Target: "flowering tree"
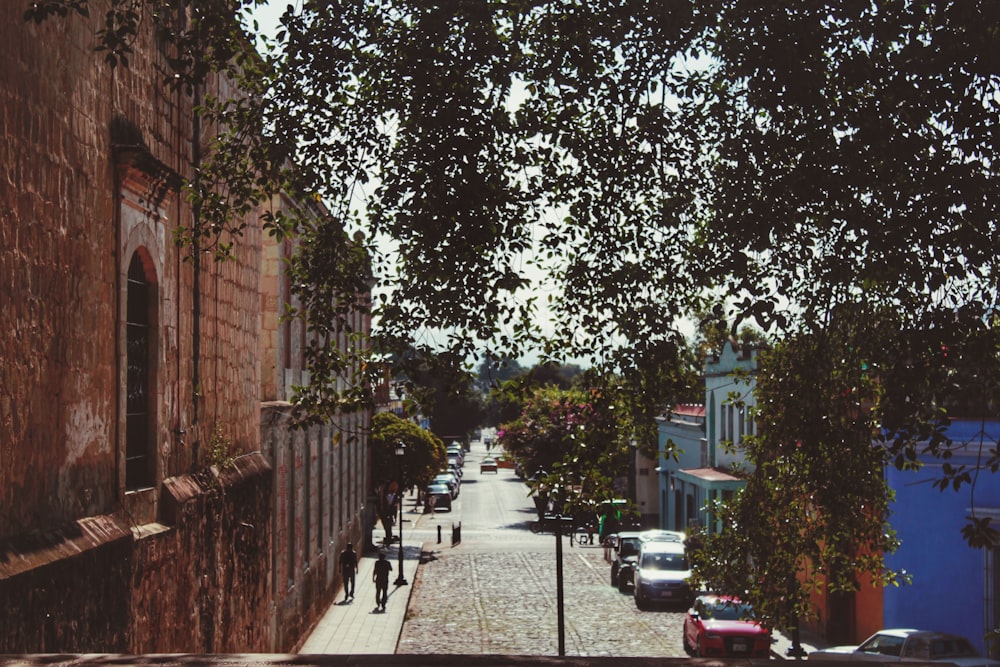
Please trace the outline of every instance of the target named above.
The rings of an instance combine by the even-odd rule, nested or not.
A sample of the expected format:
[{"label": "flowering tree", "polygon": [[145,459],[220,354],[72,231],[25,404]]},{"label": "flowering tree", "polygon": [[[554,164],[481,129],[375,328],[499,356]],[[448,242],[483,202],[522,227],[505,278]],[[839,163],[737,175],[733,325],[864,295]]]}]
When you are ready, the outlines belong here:
[{"label": "flowering tree", "polygon": [[543,387],[532,390],[525,399],[521,415],[514,421],[501,426],[497,433],[498,441],[524,468],[532,478],[530,482],[539,501],[539,511],[545,510],[542,504],[553,500],[558,511],[571,513],[594,501],[607,500],[615,496],[614,479],[627,474],[629,431],[628,425],[621,422],[614,402],[601,390],[562,389]]}]

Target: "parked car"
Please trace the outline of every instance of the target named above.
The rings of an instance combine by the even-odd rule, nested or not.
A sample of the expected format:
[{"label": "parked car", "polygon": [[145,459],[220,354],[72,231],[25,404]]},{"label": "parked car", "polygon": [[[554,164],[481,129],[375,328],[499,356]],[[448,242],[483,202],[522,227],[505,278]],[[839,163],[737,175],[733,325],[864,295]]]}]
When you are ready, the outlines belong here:
[{"label": "parked car", "polygon": [[459,465],[464,465],[465,459],[465,452],[460,445],[451,445],[447,447],[446,454],[449,458],[453,456],[456,458]]},{"label": "parked car", "polygon": [[683,543],[671,541],[649,541],[641,544],[633,574],[634,582],[633,587],[636,607],[643,609],[654,603],[681,603],[687,605],[692,602],[693,597],[689,582],[691,572]]},{"label": "parked car", "polygon": [[811,652],[809,658],[838,661],[903,662],[916,660],[923,661],[940,661],[963,667],[995,667],[1000,665],[1000,661],[982,657],[979,653],[965,637],[945,633],[912,629],[885,629],[876,633],[857,646],[837,646]]},{"label": "parked car", "polygon": [[446,511],[450,512],[452,508],[452,498],[450,488],[445,484],[432,484],[427,487],[425,495],[425,513],[440,511]]},{"label": "parked car", "polygon": [[451,493],[452,500],[453,499],[457,498],[460,492],[460,483],[457,477],[452,472],[448,471],[437,475],[431,480],[431,484],[440,484],[442,483],[448,486]]},{"label": "parked car", "polygon": [[498,474],[498,465],[496,460],[491,457],[487,457],[482,460],[480,466],[480,473],[493,472],[491,473]]},{"label": "parked car", "polygon": [[752,607],[731,596],[706,595],[697,597],[685,618],[683,628],[683,646],[686,652],[700,657],[769,658],[772,636],[770,629],[755,621]]},{"label": "parked car", "polygon": [[617,587],[620,591],[624,592],[632,585],[634,568],[641,543],[641,533],[637,531],[625,531],[617,534],[611,566],[611,585]]}]

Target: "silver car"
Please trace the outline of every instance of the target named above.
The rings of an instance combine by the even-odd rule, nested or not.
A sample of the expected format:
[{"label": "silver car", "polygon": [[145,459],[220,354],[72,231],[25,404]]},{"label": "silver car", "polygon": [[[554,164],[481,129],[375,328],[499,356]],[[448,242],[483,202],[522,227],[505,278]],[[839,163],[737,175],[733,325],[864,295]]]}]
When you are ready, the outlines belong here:
[{"label": "silver car", "polygon": [[689,605],[693,600],[692,590],[688,581],[691,575],[690,567],[686,557],[684,545],[676,541],[648,541],[641,544],[634,575],[634,597],[637,608],[644,609],[656,603],[668,603]]},{"label": "silver car", "polygon": [[857,646],[838,646],[811,652],[808,658],[821,660],[874,662],[941,661],[961,667],[993,667],[1000,666],[1000,661],[982,657],[967,639],[961,636],[938,632],[909,629],[885,629],[876,633]]}]

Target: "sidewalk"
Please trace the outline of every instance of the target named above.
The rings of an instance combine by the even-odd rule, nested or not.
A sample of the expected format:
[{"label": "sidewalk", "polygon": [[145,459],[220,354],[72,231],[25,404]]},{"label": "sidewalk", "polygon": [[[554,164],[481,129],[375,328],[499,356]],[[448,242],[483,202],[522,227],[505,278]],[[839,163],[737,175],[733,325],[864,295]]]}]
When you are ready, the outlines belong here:
[{"label": "sidewalk", "polygon": [[[375,603],[375,585],[372,579],[374,565],[378,553],[365,552],[359,560],[359,570],[356,578],[354,599],[345,602],[341,594],[325,613],[299,649],[299,654],[395,654],[396,648],[405,617],[410,595],[416,578],[422,547],[421,542],[409,540],[404,527],[403,570],[407,585],[398,586],[394,584],[398,576],[398,543],[384,548],[387,558],[392,564],[386,612],[379,611]],[[385,537],[383,532],[377,528],[372,539],[379,545]]]},{"label": "sidewalk", "polygon": [[[774,658],[786,660],[795,660],[796,657],[788,654],[788,652],[792,644],[791,636],[783,633],[774,632],[771,654]],[[816,650],[829,647],[825,641],[821,638],[807,631],[800,631],[800,645],[804,652],[800,659],[805,659],[807,655]]]}]

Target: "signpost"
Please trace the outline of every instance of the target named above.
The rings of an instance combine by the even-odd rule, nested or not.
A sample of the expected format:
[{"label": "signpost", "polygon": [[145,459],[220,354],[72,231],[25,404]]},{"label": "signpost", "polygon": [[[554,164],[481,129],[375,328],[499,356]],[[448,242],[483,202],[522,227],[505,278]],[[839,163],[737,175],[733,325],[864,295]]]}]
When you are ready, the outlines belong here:
[{"label": "signpost", "polygon": [[558,656],[565,656],[565,631],[564,608],[563,573],[562,542],[562,536],[564,529],[572,531],[573,518],[558,515],[545,515],[543,519],[543,526],[554,531],[556,538],[557,606],[558,646]]}]

